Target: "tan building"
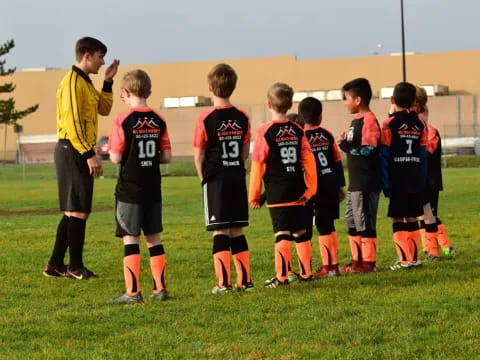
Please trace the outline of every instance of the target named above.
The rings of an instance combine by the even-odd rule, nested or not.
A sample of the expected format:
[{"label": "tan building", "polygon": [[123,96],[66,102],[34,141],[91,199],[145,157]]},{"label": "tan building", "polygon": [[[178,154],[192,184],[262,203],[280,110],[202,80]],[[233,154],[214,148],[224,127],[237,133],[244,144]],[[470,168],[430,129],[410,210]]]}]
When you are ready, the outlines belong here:
[{"label": "tan building", "polygon": [[[378,96],[381,88],[394,86],[402,77],[402,56],[374,56],[354,58],[299,60],[292,56],[278,57],[235,59],[211,61],[120,66],[114,87],[114,105],[110,116],[99,118],[99,136],[108,135],[112,117],[125,108],[119,97],[119,81],[125,72],[139,67],[148,72],[152,79],[153,89],[149,104],[155,108],[161,108],[165,98],[187,96],[208,96],[206,74],[216,63],[227,62],[235,68],[239,76],[237,88],[232,97],[232,102],[244,108],[250,113],[254,132],[259,124],[266,122],[268,118],[264,103],[267,88],[275,81],[287,82],[297,91],[331,90],[338,89],[346,82],[357,77],[365,77],[370,80],[374,93]],[[480,67],[480,51],[453,52],[407,55],[407,80],[417,85],[429,85],[438,84],[448,86],[449,96],[430,97],[429,104],[431,121],[447,136],[477,136],[477,96],[480,92]],[[48,140],[54,141],[56,109],[55,99],[57,86],[67,70],[55,70],[18,72],[10,76],[0,78],[1,82],[14,82],[17,88],[13,94],[19,109],[38,103],[40,107],[35,113],[19,121],[23,128],[22,137],[34,136],[38,142],[47,139],[47,144],[34,146],[39,161],[49,161],[53,146]],[[193,152],[191,144],[195,117],[203,108],[192,108],[160,109],[167,121],[175,156],[191,156]],[[345,111],[342,101],[324,101],[324,126],[337,134],[347,127],[351,118]],[[17,136],[10,125],[7,129],[6,155],[1,156],[1,161],[5,156],[10,160],[15,159],[17,148]],[[388,110],[388,99],[373,99],[372,108],[381,122],[386,115]],[[92,78],[97,87],[101,87],[103,76],[95,74]],[[2,152],[5,147],[5,128],[3,125],[0,140]],[[39,141],[38,135],[46,135]]]}]

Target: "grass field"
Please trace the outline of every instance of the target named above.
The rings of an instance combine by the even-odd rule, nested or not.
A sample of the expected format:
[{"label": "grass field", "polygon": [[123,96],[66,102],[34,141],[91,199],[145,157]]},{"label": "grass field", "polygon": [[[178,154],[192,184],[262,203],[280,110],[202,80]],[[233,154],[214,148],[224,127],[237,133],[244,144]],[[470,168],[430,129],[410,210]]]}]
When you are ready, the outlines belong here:
[{"label": "grass field", "polygon": [[[114,237],[113,195],[115,180],[110,176],[95,183],[94,210],[88,223],[85,256],[86,265],[99,274],[99,278],[86,281],[44,278],[41,271],[49,257],[60,215],[57,209],[56,181],[51,166],[28,167],[25,177],[21,176],[21,168],[0,167],[0,277],[0,359],[296,359],[480,359],[480,215],[479,168],[449,169],[444,170],[445,191],[441,194],[440,215],[458,252],[455,258],[427,264],[417,270],[344,276],[276,289],[261,289],[262,282],[273,274],[273,239],[267,209],[250,213],[251,223],[246,232],[250,247],[253,279],[258,288],[254,293],[211,296],[204,295],[214,284],[210,234],[204,231],[201,188],[195,177],[164,177],[164,241],[168,264],[168,283],[171,299],[165,302],[130,306],[111,305],[106,302],[123,290],[122,260],[123,248],[120,240]],[[380,266],[390,265],[395,258],[390,221],[386,216],[386,200],[381,198],[378,223],[378,262]],[[142,242],[142,285],[144,296],[148,297],[152,287],[146,248]],[[336,224],[340,239],[340,262],[347,263],[349,251],[343,223],[340,219]],[[319,264],[318,245],[314,238],[315,264]]]}]

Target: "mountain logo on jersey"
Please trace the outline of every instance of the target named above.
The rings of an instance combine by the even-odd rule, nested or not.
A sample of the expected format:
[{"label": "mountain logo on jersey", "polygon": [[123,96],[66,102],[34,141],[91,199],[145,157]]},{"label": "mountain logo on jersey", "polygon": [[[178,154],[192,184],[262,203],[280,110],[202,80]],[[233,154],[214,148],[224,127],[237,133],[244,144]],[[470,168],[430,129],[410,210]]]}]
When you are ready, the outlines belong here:
[{"label": "mountain logo on jersey", "polygon": [[422,131],[422,128],[416,125],[410,126],[412,127],[409,126],[405,123],[403,123],[398,129],[398,134],[401,135],[420,136]]},{"label": "mountain logo on jersey", "polygon": [[160,131],[160,126],[155,122],[153,118],[147,117],[142,118],[144,119],[140,118],[138,119],[136,124],[133,127],[133,134],[152,133],[159,133]]},{"label": "mountain logo on jersey", "polygon": [[320,135],[317,133],[313,133],[309,138],[308,140],[309,144],[313,147],[324,146],[328,146],[330,143],[328,138],[322,133]]},{"label": "mountain logo on jersey", "polygon": [[221,124],[217,130],[217,135],[223,137],[221,136],[242,135],[243,131],[243,128],[237,122],[237,120],[223,120]]}]

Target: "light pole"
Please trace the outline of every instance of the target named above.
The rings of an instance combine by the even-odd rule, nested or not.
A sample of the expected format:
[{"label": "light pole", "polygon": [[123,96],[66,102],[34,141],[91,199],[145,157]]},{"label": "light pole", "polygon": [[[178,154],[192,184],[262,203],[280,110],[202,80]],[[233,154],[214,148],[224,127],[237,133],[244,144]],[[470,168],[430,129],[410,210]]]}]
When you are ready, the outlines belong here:
[{"label": "light pole", "polygon": [[404,19],[404,13],[403,0],[400,0],[401,14],[401,25],[402,45],[402,61],[403,77],[403,81],[406,82],[406,67],[405,48],[405,38]]}]

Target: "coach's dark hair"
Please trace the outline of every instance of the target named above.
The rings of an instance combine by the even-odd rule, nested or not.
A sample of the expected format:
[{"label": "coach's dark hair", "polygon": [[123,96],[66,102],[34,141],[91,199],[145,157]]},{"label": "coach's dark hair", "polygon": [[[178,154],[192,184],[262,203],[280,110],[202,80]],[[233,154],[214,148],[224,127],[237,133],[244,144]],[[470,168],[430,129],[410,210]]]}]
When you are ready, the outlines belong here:
[{"label": "coach's dark hair", "polygon": [[97,51],[105,54],[107,53],[107,49],[106,45],[101,42],[101,41],[91,37],[83,37],[77,41],[75,48],[75,52],[76,60],[80,61],[86,52],[92,55]]},{"label": "coach's dark hair", "polygon": [[416,96],[416,88],[413,84],[406,82],[400,82],[394,87],[393,96],[394,103],[399,107],[409,109],[414,105]]},{"label": "coach's dark hair", "polygon": [[319,117],[322,113],[323,107],[321,101],[313,97],[306,97],[299,103],[298,108],[298,113],[301,120],[307,124],[312,125],[317,125]]},{"label": "coach's dark hair", "polygon": [[[369,81],[365,78],[357,78],[350,81],[343,85],[342,90],[343,94],[348,91],[352,97],[360,97],[365,105],[368,106],[372,97],[372,90]],[[345,99],[345,95],[344,96]]]}]

